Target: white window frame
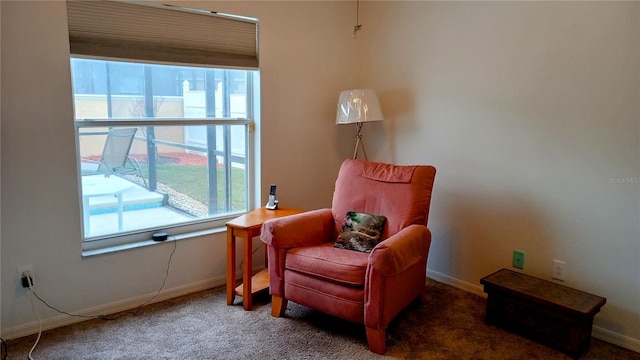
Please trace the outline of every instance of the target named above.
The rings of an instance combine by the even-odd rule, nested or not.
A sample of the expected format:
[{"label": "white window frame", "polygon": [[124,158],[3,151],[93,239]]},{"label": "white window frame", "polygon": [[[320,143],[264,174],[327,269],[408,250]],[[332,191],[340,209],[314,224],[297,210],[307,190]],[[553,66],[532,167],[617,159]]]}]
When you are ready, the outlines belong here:
[{"label": "white window frame", "polygon": [[[93,2],[69,0],[67,4],[71,53],[71,57],[158,64],[250,70],[255,71],[247,88],[247,119],[200,118],[196,119],[75,119],[75,127],[77,147],[76,160],[80,164],[79,138],[81,128],[123,126],[243,125],[245,129],[246,182],[247,211],[256,208],[259,196],[259,154],[259,133],[255,131],[260,109],[258,50],[258,20],[246,17],[159,4],[121,1],[97,1]],[[115,250],[147,245],[153,243],[152,234],[160,230],[167,232],[172,240],[224,231],[224,223],[240,214],[230,213],[224,215],[200,219],[181,225],[171,225],[165,228],[126,232],[85,240],[84,221],[82,232],[82,249],[85,256]],[[209,25],[223,32],[222,41],[211,38]],[[152,49],[159,44],[165,45],[168,51],[157,55],[144,44],[149,44]],[[168,29],[168,18],[185,26]],[[194,48],[184,49],[184,39],[193,40]],[[121,46],[121,44],[141,44],[139,52],[129,51],[136,46]],[[82,208],[82,190],[79,188],[79,200]],[[140,21],[131,22],[131,16],[137,16]],[[153,33],[151,37],[140,34]],[[172,57],[180,52],[183,56]],[[158,18],[157,22],[148,20]]]}]

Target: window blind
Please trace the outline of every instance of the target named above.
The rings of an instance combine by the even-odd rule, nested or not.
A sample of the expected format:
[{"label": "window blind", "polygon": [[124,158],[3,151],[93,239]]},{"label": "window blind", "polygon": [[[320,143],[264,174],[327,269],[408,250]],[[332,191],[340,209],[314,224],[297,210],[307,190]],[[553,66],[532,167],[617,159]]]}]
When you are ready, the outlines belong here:
[{"label": "window blind", "polygon": [[251,69],[257,69],[259,64],[258,60],[257,21],[243,18],[220,15],[206,11],[193,10],[158,4],[137,4],[115,1],[75,1],[67,0],[67,9],[70,49],[72,55],[83,57],[137,61],[185,65],[236,67]]}]

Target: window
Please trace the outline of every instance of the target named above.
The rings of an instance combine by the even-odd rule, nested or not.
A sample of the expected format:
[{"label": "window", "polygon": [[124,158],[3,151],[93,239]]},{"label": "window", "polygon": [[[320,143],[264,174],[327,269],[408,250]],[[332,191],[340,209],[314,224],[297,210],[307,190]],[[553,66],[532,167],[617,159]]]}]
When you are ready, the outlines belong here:
[{"label": "window", "polygon": [[[174,235],[215,228],[252,207],[255,172],[253,168],[253,126],[256,116],[258,93],[258,72],[256,68],[244,66],[229,67],[227,54],[221,64],[194,64],[191,57],[184,61],[168,60],[166,65],[157,61],[158,54],[144,47],[141,53],[128,53],[129,58],[123,58],[118,47],[113,49],[115,56],[107,59],[104,47],[100,46],[99,54],[88,56],[85,45],[95,40],[86,40],[87,33],[77,30],[88,17],[91,31],[97,27],[95,21],[104,21],[106,30],[115,32],[119,19],[104,19],[103,13],[162,11],[162,15],[191,15],[201,17],[202,13],[114,2],[68,2],[70,42],[72,51],[71,64],[78,159],[81,183],[80,193],[83,217],[83,250],[92,250],[150,239],[153,232],[162,230]],[[82,33],[82,46],[73,45],[78,33]],[[180,46],[189,45],[189,35],[183,35]],[[145,16],[145,22],[159,14],[154,12]],[[91,10],[100,13],[95,19],[91,17]],[[208,17],[201,21],[206,25],[208,19],[220,20]]]}]

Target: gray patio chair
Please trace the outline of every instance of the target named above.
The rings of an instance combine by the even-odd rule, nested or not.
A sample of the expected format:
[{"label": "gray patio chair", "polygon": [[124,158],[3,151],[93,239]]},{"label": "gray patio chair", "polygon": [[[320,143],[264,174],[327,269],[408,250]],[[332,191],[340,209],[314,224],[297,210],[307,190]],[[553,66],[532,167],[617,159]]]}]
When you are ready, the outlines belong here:
[{"label": "gray patio chair", "polygon": [[103,174],[106,176],[114,175],[119,176],[124,175],[135,174],[139,176],[144,184],[145,188],[148,188],[147,182],[137,160],[129,155],[130,150],[138,128],[121,128],[119,129],[110,129],[106,139],[102,154],[99,161],[87,159],[82,159],[83,164],[81,168],[82,175],[90,175]]}]

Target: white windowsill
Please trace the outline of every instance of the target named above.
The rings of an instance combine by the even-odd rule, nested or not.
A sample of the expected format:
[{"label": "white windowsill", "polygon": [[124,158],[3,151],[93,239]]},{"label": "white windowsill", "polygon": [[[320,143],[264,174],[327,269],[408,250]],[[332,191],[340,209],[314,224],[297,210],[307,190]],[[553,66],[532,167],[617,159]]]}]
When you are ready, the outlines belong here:
[{"label": "white windowsill", "polygon": [[142,241],[119,245],[97,249],[89,250],[82,250],[82,257],[87,257],[106,254],[121,251],[135,249],[148,246],[151,246],[164,243],[186,239],[190,239],[203,236],[225,232],[227,227],[217,227],[212,229],[202,231],[198,231],[176,235],[169,235],[167,240],[163,241],[155,241],[151,239]]}]

